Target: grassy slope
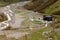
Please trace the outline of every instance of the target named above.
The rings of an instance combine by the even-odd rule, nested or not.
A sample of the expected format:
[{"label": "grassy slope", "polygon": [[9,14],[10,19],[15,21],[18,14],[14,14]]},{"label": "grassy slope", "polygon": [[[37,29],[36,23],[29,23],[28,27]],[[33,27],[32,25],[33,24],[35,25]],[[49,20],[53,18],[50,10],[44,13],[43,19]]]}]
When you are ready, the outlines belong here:
[{"label": "grassy slope", "polygon": [[[49,40],[41,34],[43,34],[43,32],[47,31],[47,33],[49,28],[43,28],[39,30],[34,32],[32,35],[32,37],[28,40]],[[52,37],[52,40],[59,40],[60,36],[59,37],[59,33],[55,32],[51,32],[53,33],[46,35],[49,37],[49,35]]]},{"label": "grassy slope", "polygon": [[8,4],[9,3],[3,2],[0,1],[0,7],[2,7]]},{"label": "grassy slope", "polygon": [[24,6],[26,9],[35,11],[39,12],[43,12],[43,9],[47,8],[49,6],[57,1],[58,0],[44,0],[46,1],[42,0],[33,0],[35,1],[31,0],[33,1]]},{"label": "grassy slope", "polygon": [[51,14],[55,12],[60,11],[60,0],[57,1],[57,2],[48,7],[49,8],[44,9],[44,12],[47,14]]},{"label": "grassy slope", "polygon": [[21,1],[23,0],[7,0],[3,1],[4,0],[0,1],[0,7],[1,7],[14,3]]}]

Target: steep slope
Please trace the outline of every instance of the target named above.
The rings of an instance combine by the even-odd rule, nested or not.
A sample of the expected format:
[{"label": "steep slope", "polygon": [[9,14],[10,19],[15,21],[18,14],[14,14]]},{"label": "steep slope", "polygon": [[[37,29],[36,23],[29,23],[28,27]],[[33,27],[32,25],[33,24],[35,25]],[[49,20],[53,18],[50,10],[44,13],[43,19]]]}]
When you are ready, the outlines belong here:
[{"label": "steep slope", "polygon": [[48,7],[49,8],[44,9],[44,13],[51,14],[60,15],[60,0],[57,1],[57,2]]},{"label": "steep slope", "polygon": [[42,12],[42,10],[48,7],[52,4],[56,2],[58,0],[31,0],[31,2],[24,6],[26,8],[30,10],[39,11],[37,12]]}]

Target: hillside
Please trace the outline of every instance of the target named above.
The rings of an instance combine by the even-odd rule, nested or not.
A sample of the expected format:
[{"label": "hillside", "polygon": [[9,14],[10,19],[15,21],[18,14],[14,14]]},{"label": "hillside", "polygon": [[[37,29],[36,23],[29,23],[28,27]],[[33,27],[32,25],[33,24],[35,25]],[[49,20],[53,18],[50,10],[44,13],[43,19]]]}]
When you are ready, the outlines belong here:
[{"label": "hillside", "polygon": [[55,3],[55,2],[59,0],[32,0],[32,1],[24,6],[26,8],[30,10],[38,11],[39,12],[43,12],[43,8],[44,9]]},{"label": "hillside", "polygon": [[[0,25],[0,40],[60,40],[60,0],[32,0],[28,1],[24,0],[1,0],[0,3],[0,12],[2,12],[2,14],[0,14],[0,21],[1,21]],[[46,21],[49,19],[47,18],[47,20],[43,20],[44,15],[49,15],[47,17],[52,17],[52,21]],[[7,18],[4,18],[7,16],[9,20],[10,19],[12,19],[6,22],[4,21],[7,20]],[[6,15],[6,16],[3,15],[7,14]],[[9,24],[8,25],[8,26],[5,25]],[[2,28],[3,26],[3,29],[1,29]]]},{"label": "hillside", "polygon": [[[53,22],[47,26],[49,27],[47,28],[43,28],[37,31],[33,32],[34,33],[30,36],[33,36],[29,39],[28,40],[60,40],[60,0],[31,0],[30,3],[27,4],[23,7],[26,9],[37,12],[41,13],[45,15],[48,14],[48,15],[52,15],[53,17]],[[48,30],[49,28],[50,32],[46,30]],[[43,35],[41,34],[46,33]],[[51,28],[52,28],[52,29],[51,30]],[[50,38],[51,39],[49,39],[49,38]]]},{"label": "hillside", "polygon": [[29,1],[27,0],[0,0],[0,7],[5,6],[10,4],[19,2],[24,1]]},{"label": "hillside", "polygon": [[49,6],[49,7],[44,9],[44,13],[51,14],[60,15],[60,0],[57,1],[53,4]]},{"label": "hillside", "polygon": [[24,7],[29,10],[33,10],[33,11],[42,13],[47,14],[55,14],[59,15],[60,13],[60,0],[44,0],[46,1],[42,0],[33,0],[31,1],[29,2],[31,3],[26,4]]}]

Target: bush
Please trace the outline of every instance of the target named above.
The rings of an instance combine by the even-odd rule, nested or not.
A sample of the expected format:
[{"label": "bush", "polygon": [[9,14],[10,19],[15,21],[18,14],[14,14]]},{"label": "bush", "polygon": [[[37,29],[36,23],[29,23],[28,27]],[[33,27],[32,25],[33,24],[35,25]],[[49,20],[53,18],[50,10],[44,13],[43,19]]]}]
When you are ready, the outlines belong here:
[{"label": "bush", "polygon": [[0,22],[7,20],[8,20],[6,16],[6,15],[3,14],[5,13],[1,13],[0,16]]}]

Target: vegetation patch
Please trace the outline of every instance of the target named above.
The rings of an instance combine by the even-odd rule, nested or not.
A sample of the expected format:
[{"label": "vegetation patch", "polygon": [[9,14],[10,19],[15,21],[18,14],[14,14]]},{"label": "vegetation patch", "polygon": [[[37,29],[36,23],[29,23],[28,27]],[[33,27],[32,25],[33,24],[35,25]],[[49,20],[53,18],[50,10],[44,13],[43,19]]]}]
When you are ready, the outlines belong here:
[{"label": "vegetation patch", "polygon": [[57,0],[59,1],[55,1],[57,2],[53,4],[48,7],[49,8],[44,9],[44,13],[47,14],[60,14],[59,12],[60,10],[60,0]]},{"label": "vegetation patch", "polygon": [[0,16],[0,22],[2,22],[8,20],[6,15],[3,13],[1,13]]},{"label": "vegetation patch", "polygon": [[42,22],[38,20],[35,20],[31,22],[38,24],[41,24]]}]

